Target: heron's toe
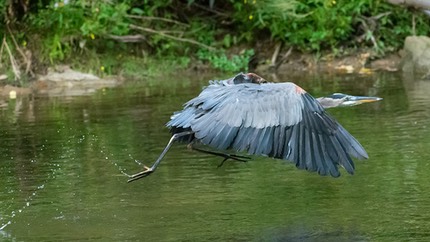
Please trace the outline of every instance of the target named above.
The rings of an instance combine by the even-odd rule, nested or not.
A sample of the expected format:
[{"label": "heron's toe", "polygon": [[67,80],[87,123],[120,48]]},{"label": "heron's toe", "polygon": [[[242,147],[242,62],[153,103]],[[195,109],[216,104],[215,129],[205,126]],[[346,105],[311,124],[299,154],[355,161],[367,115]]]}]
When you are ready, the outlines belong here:
[{"label": "heron's toe", "polygon": [[144,165],[144,170],[138,173],[131,175],[129,180],[126,182],[131,182],[137,180],[141,178],[143,178],[149,175],[153,172],[154,172],[155,169],[153,167],[149,167]]}]

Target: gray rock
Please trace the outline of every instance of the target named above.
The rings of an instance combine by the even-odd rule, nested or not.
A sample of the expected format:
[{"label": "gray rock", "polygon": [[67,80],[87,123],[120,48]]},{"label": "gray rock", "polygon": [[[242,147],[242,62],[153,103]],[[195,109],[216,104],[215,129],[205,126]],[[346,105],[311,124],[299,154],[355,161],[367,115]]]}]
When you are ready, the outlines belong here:
[{"label": "gray rock", "polygon": [[73,70],[66,66],[61,66],[53,70],[49,70],[47,75],[39,77],[37,81],[33,84],[33,88],[36,92],[38,94],[53,96],[73,96],[88,95],[95,92],[97,89],[113,87],[119,84],[118,80],[114,79],[103,79],[91,74],[78,72]]},{"label": "gray rock", "polygon": [[405,40],[403,57],[401,63],[401,69],[405,72],[409,72],[417,74],[426,74],[430,72],[430,38],[423,36],[408,36]]}]

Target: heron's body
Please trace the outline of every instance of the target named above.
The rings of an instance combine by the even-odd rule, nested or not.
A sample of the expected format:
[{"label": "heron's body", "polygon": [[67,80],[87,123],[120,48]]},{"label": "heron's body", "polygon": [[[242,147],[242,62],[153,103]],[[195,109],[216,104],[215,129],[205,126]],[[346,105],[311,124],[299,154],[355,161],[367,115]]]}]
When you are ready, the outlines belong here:
[{"label": "heron's body", "polygon": [[[367,153],[357,140],[326,112],[323,106],[303,89],[293,83],[265,83],[264,79],[252,74],[240,74],[230,79],[222,81],[213,81],[196,97],[187,102],[184,106],[183,110],[175,113],[167,124],[176,139],[191,142],[199,141],[203,144],[219,150],[229,150],[242,151],[254,155],[262,155],[294,162],[298,168],[317,172],[322,175],[340,176],[338,166],[343,166],[348,173],[353,174],[354,170],[354,164],[351,156],[362,159],[368,158]],[[158,166],[158,159],[154,167]]]},{"label": "heron's body", "polygon": [[339,176],[338,165],[342,165],[351,175],[354,170],[354,166],[351,155],[357,158],[367,158],[367,154],[361,145],[338,122],[333,119],[315,99],[298,86],[292,83],[265,83],[259,84],[253,83],[231,84],[223,82],[217,82],[206,87],[199,96],[186,103],[183,110],[173,115],[171,120],[167,124],[174,133],[185,130],[190,130],[194,132],[191,136],[204,144],[216,149],[223,150],[229,149],[246,152],[253,155],[262,155],[292,161],[300,168],[315,171],[322,175],[330,174],[334,176]]}]

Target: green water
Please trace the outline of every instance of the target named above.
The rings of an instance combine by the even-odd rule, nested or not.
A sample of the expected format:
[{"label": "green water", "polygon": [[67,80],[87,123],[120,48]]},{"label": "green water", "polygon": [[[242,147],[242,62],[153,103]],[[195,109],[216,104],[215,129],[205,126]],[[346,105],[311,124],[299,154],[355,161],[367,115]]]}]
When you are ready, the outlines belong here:
[{"label": "green water", "polygon": [[190,151],[182,144],[174,145],[156,172],[147,178],[128,184],[125,173],[134,173],[142,169],[142,164],[150,165],[158,156],[171,136],[164,126],[173,111],[181,109],[183,103],[198,94],[211,76],[225,77],[225,75],[204,75],[196,74],[128,84],[117,88],[101,90],[90,96],[68,97],[26,97],[11,101],[0,112],[0,228],[0,241],[273,241],[428,241],[430,237],[430,107],[430,81],[415,80],[390,73],[378,73],[368,76],[342,75],[298,75],[280,76],[281,80],[293,80],[315,96],[341,92],[358,95],[376,95],[384,98],[383,102],[329,111],[363,144],[370,156],[369,160],[356,162],[356,174],[352,176],[345,173],[338,179],[323,177],[296,169],[292,164],[259,156],[247,163],[228,162],[218,169],[220,158]]}]

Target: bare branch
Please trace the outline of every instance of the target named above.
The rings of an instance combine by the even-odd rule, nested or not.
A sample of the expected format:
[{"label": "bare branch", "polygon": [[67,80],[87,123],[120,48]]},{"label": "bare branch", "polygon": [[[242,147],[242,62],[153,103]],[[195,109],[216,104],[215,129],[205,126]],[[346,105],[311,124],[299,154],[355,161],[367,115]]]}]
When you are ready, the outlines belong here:
[{"label": "bare branch", "polygon": [[3,37],[3,39],[0,49],[0,67],[2,63],[2,58],[1,58],[3,54],[4,49],[4,45],[5,37]]},{"label": "bare branch", "polygon": [[172,35],[166,34],[162,32],[152,29],[138,26],[133,24],[129,24],[130,28],[133,29],[142,31],[150,33],[159,35],[164,37],[167,38],[175,40],[192,44],[197,45],[204,48],[211,50],[215,50],[215,48],[204,44],[200,42],[190,39],[178,37]]},{"label": "bare branch", "polygon": [[205,6],[195,3],[193,3],[193,5],[199,8],[209,12],[213,13],[222,17],[226,17],[228,18],[231,17],[227,14],[216,10],[212,8],[209,8]]},{"label": "bare branch", "polygon": [[12,32],[8,25],[6,25],[7,28],[11,38],[14,44],[17,51],[19,52],[23,59],[24,63],[26,66],[25,72],[26,74],[30,73],[31,76],[34,76],[34,74],[32,70],[31,69],[32,60],[31,59],[31,53],[28,49],[25,54],[22,49],[19,46],[17,42],[14,37]]},{"label": "bare branch", "polygon": [[180,22],[175,20],[159,17],[146,16],[130,15],[126,15],[127,17],[135,19],[150,20],[156,20],[165,22],[172,23],[179,25],[186,26],[184,27],[189,27],[189,25],[185,23]]},{"label": "bare branch", "polygon": [[24,60],[26,63],[27,61],[27,60],[26,56],[17,43],[13,35],[11,29],[10,31],[9,25],[6,25],[7,28],[11,38],[17,50],[20,54]]},{"label": "bare branch", "polygon": [[15,76],[15,80],[20,80],[21,76],[21,71],[20,73],[19,67],[17,63],[15,58],[14,58],[6,41],[6,39],[4,36],[3,40],[3,44],[5,47],[5,48],[9,55],[9,57],[13,72]]},{"label": "bare branch", "polygon": [[276,63],[275,68],[275,70],[277,70],[281,64],[285,62],[291,54],[293,49],[293,47],[290,47],[288,51],[284,54],[278,63]]},{"label": "bare branch", "polygon": [[274,66],[276,65],[276,61],[282,46],[282,42],[278,42],[276,45],[275,50],[272,56],[271,61],[271,65]]}]

